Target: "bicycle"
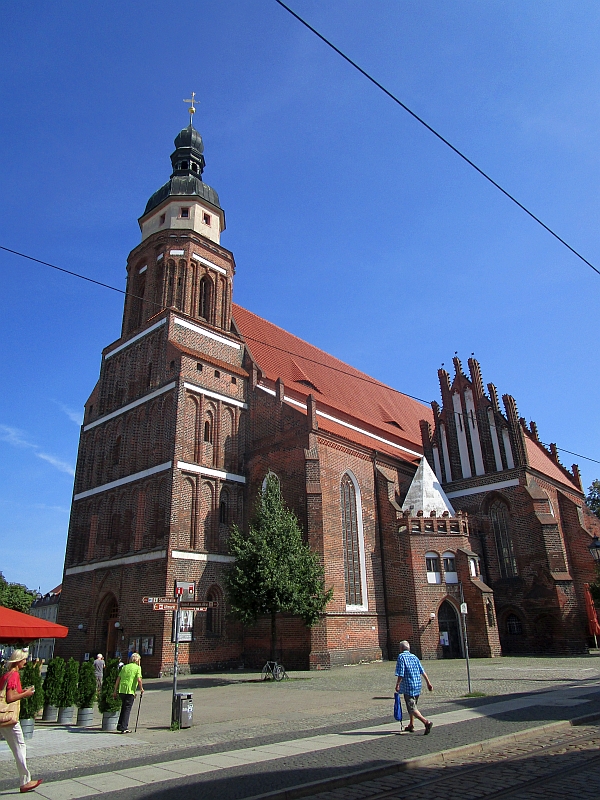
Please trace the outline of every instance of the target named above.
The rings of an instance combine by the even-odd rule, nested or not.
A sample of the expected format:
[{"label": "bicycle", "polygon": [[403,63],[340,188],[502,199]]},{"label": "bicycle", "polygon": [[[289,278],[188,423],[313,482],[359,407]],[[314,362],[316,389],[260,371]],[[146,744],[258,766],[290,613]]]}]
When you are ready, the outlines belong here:
[{"label": "bicycle", "polygon": [[288,677],[284,667],[276,661],[267,661],[265,665],[263,666],[261,674],[261,680],[266,680],[272,678],[276,681],[280,681]]}]

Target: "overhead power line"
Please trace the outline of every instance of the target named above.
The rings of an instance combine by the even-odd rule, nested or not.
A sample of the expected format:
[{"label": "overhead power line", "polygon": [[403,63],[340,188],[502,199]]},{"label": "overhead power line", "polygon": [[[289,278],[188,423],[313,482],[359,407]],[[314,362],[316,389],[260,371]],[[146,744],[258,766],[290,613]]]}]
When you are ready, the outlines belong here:
[{"label": "overhead power line", "polygon": [[[249,335],[244,335],[244,339],[257,342],[271,348],[303,360],[367,383],[388,389],[394,393],[413,399],[426,405],[430,405],[429,401],[400,391],[367,376],[344,370],[316,359],[312,359],[303,354],[294,352]],[[39,259],[7,247],[0,245],[0,250],[10,253],[69,275],[133,298],[144,300],[145,298],[129,294],[124,290],[88,277],[79,273],[60,267],[44,260]],[[572,452],[563,448],[557,447],[558,450],[595,463],[600,463],[598,460]],[[153,301],[146,301],[161,308],[162,305]]]},{"label": "overhead power line", "polygon": [[304,19],[300,16],[281,0],[274,0],[276,2],[336,53],[409,114],[457,155],[524,212],[596,273],[600,276],[600,270],[522,203],[448,140],[371,75]]}]

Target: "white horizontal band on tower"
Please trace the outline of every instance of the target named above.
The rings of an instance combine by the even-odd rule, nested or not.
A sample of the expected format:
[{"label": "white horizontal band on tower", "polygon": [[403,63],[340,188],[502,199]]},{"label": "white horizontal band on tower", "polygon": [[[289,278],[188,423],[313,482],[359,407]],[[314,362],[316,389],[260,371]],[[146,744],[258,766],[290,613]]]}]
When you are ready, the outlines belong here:
[{"label": "white horizontal band on tower", "polygon": [[163,318],[145,330],[134,336],[105,355],[103,359],[107,360],[125,348],[128,347],[135,342],[144,337],[162,325],[164,325],[166,321],[165,316]]},{"label": "white horizontal band on tower", "polygon": [[192,253],[191,257],[195,260],[200,262],[206,265],[220,273],[226,275],[227,273],[226,269],[225,269],[220,266],[215,264],[196,253]]},{"label": "white horizontal band on tower", "polygon": [[107,483],[86,491],[81,492],[73,496],[73,500],[75,501],[133,482],[169,469],[172,467],[172,462],[169,461],[162,464]]},{"label": "white horizontal band on tower", "polygon": [[230,563],[235,562],[235,558],[236,557],[211,553],[202,553],[185,551],[173,550],[171,554],[172,559],[187,560],[191,560],[205,562]]},{"label": "white horizontal band on tower", "polygon": [[103,569],[110,568],[122,565],[135,564],[167,558],[167,550],[158,551],[142,553],[94,562],[83,565],[71,567],[65,570],[65,575],[73,575]]},{"label": "white horizontal band on tower", "polygon": [[177,467],[179,470],[204,475],[210,477],[214,477],[245,484],[247,479],[243,476],[227,472],[227,471],[210,468],[182,461],[177,461]]},{"label": "white horizontal band on tower", "polygon": [[177,317],[175,317],[175,324],[193,331],[238,350],[241,349],[241,345],[226,338],[203,328],[197,325]]},{"label": "white horizontal band on tower", "polygon": [[206,389],[198,385],[186,382],[184,384],[184,388],[195,393],[201,394],[211,398],[226,402],[243,409],[247,409],[248,405],[245,403],[236,399]]},{"label": "white horizontal band on tower", "polygon": [[87,431],[138,406],[143,404],[175,388],[176,383],[174,381],[116,410],[84,426],[83,430]]}]

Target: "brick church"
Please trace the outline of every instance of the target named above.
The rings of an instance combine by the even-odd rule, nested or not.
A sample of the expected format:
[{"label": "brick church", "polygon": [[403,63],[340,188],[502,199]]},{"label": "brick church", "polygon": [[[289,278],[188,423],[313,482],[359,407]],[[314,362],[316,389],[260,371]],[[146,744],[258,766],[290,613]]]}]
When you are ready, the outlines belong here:
[{"label": "brick church", "polygon": [[441,402],[427,406],[379,382],[232,302],[235,267],[234,255],[220,244],[226,220],[216,192],[201,179],[205,165],[203,140],[191,123],[176,136],[171,178],[149,200],[139,221],[142,242],[130,253],[121,336],[103,350],[99,379],[86,404],[78,455],[59,618],[71,631],[55,648],[62,655],[142,653],[145,675],[167,674],[173,665],[174,615],[141,603],[144,595],[172,597],[177,580],[194,583],[196,599],[216,602],[208,611],[182,614],[180,660],[190,670],[234,664],[261,665],[269,650],[268,622],[245,630],[228,615],[222,580],[229,563],[228,526],[247,526],[267,474],[277,475],[285,502],[295,511],[308,542],[321,556],[334,595],[321,622],[310,630],[292,616],[280,619],[278,648],[287,668],[320,668],[396,656],[400,640],[408,639],[422,658],[462,657],[465,643],[459,615],[461,601],[466,603],[470,654],[487,658],[505,653],[584,651],[588,641],[583,583],[594,579],[594,563],[588,549],[600,523],[586,508],[578,469],[562,467],[555,448],[541,445],[535,423],[520,419],[514,399],[483,383],[479,363],[471,357],[467,372],[455,357],[453,376],[440,369]]}]

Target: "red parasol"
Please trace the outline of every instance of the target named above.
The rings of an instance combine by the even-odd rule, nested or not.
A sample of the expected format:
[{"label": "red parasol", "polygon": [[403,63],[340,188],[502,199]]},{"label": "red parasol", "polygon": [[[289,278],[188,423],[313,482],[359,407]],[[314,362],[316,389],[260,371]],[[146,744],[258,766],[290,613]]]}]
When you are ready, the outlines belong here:
[{"label": "red parasol", "polygon": [[68,634],[68,627],[44,620],[34,616],[16,611],[0,606],[0,642],[5,644],[29,642],[41,638],[65,638]]},{"label": "red parasol", "polygon": [[596,610],[592,596],[589,588],[589,584],[584,584],[586,608],[589,630],[591,636],[600,636],[600,624],[599,624]]}]

